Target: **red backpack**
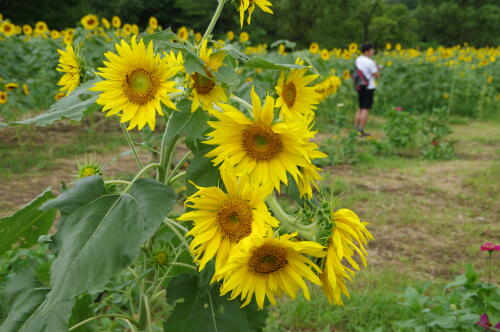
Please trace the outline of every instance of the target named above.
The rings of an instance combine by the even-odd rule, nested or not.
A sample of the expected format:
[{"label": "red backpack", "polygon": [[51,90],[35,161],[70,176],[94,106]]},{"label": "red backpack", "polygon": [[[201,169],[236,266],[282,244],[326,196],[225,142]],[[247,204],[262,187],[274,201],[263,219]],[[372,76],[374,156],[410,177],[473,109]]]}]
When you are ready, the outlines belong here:
[{"label": "red backpack", "polygon": [[359,90],[360,92],[361,86],[367,86],[369,82],[368,81],[368,80],[361,70],[359,70],[355,65],[353,72],[351,76],[352,77],[355,88],[358,92]]}]

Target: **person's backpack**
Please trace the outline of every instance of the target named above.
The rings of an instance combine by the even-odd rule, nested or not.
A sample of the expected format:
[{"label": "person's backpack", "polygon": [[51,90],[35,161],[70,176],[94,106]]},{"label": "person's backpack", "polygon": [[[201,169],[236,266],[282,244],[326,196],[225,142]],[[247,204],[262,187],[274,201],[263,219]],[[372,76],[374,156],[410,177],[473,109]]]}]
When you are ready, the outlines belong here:
[{"label": "person's backpack", "polygon": [[368,81],[366,77],[361,70],[360,70],[355,66],[351,76],[353,80],[354,85],[356,90],[359,91],[361,88],[361,86],[367,86],[369,82]]}]

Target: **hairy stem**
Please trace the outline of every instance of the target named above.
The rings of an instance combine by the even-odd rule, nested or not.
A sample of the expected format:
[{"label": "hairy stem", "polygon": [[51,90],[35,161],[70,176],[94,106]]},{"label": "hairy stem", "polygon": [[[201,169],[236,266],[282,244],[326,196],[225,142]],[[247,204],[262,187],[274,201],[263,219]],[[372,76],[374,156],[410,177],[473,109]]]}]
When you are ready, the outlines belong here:
[{"label": "hairy stem", "polygon": [[208,39],[210,36],[219,18],[223,8],[227,0],[218,0],[218,6],[214,14],[208,27],[203,36],[203,39]]},{"label": "hairy stem", "polygon": [[133,155],[139,168],[140,169],[144,168],[144,166],[140,158],[136,149],[133,141],[124,124],[120,122],[120,126],[125,137],[129,146],[131,149],[133,153]]}]

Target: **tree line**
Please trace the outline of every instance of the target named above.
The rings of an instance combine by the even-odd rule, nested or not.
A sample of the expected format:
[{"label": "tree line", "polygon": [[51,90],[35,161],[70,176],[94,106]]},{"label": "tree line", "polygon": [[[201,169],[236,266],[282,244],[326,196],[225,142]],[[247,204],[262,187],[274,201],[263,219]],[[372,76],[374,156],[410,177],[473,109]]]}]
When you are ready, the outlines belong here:
[{"label": "tree line", "polygon": [[[270,43],[276,40],[283,39],[295,41],[301,48],[314,41],[325,47],[344,47],[351,42],[369,41],[379,46],[389,43],[399,43],[405,46],[429,46],[444,45],[448,46],[466,43],[476,46],[496,46],[500,44],[500,2],[495,0],[300,0],[272,0],[275,15],[268,15],[256,9],[253,19],[254,23],[243,30],[250,32],[253,40]],[[205,0],[201,1],[187,0],[70,0],[63,1],[42,0],[0,0],[0,12],[17,24],[33,24],[39,20],[44,20],[53,28],[60,29],[73,26],[84,14],[93,13],[106,17],[120,15],[125,21],[145,27],[150,16],[155,16],[163,27],[172,27],[174,30],[183,25],[201,32],[208,24],[210,16],[217,4],[217,0]],[[226,7],[216,32],[221,34],[229,30],[240,32],[236,10],[240,0],[230,0],[234,2]]]}]

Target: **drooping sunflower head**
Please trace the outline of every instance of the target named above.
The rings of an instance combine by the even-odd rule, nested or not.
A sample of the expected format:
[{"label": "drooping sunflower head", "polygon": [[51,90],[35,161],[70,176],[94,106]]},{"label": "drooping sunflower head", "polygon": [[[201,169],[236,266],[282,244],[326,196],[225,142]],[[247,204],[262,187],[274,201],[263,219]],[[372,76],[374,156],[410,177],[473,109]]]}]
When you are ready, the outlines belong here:
[{"label": "drooping sunflower head", "polygon": [[266,237],[249,237],[243,240],[224,266],[216,272],[217,279],[223,279],[221,290],[222,295],[231,292],[230,300],[240,296],[244,306],[248,305],[254,296],[259,308],[263,308],[266,296],[272,305],[276,304],[275,296],[279,296],[285,293],[291,298],[295,298],[298,290],[302,289],[306,300],[310,298],[309,290],[304,280],[304,278],[320,286],[321,282],[317,275],[320,270],[306,255],[317,257],[323,257],[325,253],[322,246],[315,242],[294,240],[296,234],[285,234],[278,238]]},{"label": "drooping sunflower head", "polygon": [[216,255],[216,270],[220,269],[226,262],[229,255],[240,241],[251,235],[264,236],[272,233],[271,227],[278,227],[278,221],[270,215],[264,202],[264,198],[271,192],[270,188],[253,184],[247,176],[237,176],[232,168],[220,167],[221,177],[225,187],[225,191],[216,187],[203,188],[198,186],[198,191],[187,199],[186,205],[194,210],[182,215],[178,220],[185,221],[193,221],[195,227],[187,234],[194,237],[189,247],[200,266],[201,271],[211,259]]},{"label": "drooping sunflower head", "polygon": [[60,91],[66,92],[66,96],[79,86],[80,82],[84,75],[85,71],[85,66],[82,57],[78,53],[74,51],[73,47],[69,44],[68,44],[65,51],[58,49],[58,52],[60,56],[58,66],[56,70],[65,74],[59,79],[58,85],[61,86]]},{"label": "drooping sunflower head", "polygon": [[105,29],[110,29],[111,25],[108,19],[103,17],[101,20],[102,23]]},{"label": "drooping sunflower head", "polygon": [[307,86],[319,76],[317,75],[306,75],[308,68],[303,68],[290,71],[285,80],[285,73],[282,71],[276,87],[275,88],[279,97],[277,100],[276,106],[281,108],[282,113],[285,115],[306,115],[311,113],[316,108],[314,105],[319,103],[321,97],[315,90],[314,86]]},{"label": "drooping sunflower head", "polygon": [[98,27],[99,23],[99,21],[96,15],[90,14],[89,14],[82,17],[80,22],[86,30],[90,30],[90,31],[94,30]]},{"label": "drooping sunflower head", "polygon": [[332,223],[331,235],[328,239],[328,246],[326,258],[324,260],[324,267],[320,277],[323,282],[323,288],[330,303],[334,303],[338,305],[343,305],[342,294],[349,297],[349,293],[346,286],[347,280],[352,280],[356,270],[360,270],[359,264],[353,259],[356,253],[363,264],[366,268],[367,263],[366,259],[367,253],[364,245],[366,245],[368,240],[373,238],[372,234],[367,230],[366,226],[368,223],[360,221],[359,217],[352,211],[347,209],[342,209],[332,213],[331,219]]},{"label": "drooping sunflower head", "polygon": [[315,135],[309,128],[310,122],[300,118],[286,117],[279,122],[274,111],[275,103],[273,97],[267,96],[263,106],[253,88],[252,91],[252,118],[247,117],[244,113],[230,105],[219,105],[223,112],[211,111],[212,115],[219,121],[210,121],[209,124],[214,130],[207,135],[211,138],[204,143],[217,146],[205,156],[212,158],[215,165],[226,163],[234,166],[238,174],[248,173],[257,183],[266,184],[271,184],[279,191],[281,183],[288,184],[287,174],[291,175],[297,183],[301,177],[306,182],[310,181],[302,175],[301,169],[310,166],[314,157],[311,153],[311,147],[316,147],[308,140]]},{"label": "drooping sunflower head", "polygon": [[134,35],[129,43],[123,40],[115,45],[117,53],[108,52],[104,55],[108,61],[104,61],[105,67],[100,68],[98,73],[104,80],[95,84],[92,90],[101,92],[97,100],[98,104],[103,105],[103,111],[108,112],[107,117],[116,114],[120,116],[122,123],[130,121],[129,130],[137,127],[141,129],[147,124],[154,131],[156,114],[163,115],[161,103],[172,109],[176,109],[175,105],[170,99],[168,93],[179,91],[174,88],[175,82],[168,79],[177,74],[179,70],[178,66],[169,66],[166,60],[161,58],[159,54],[155,54],[152,41],[146,46],[141,38],[138,43]]},{"label": "drooping sunflower head", "polygon": [[256,5],[262,10],[267,13],[272,14],[273,14],[273,12],[270,7],[272,7],[272,3],[270,1],[266,0],[239,0],[240,2],[239,9],[240,19],[240,23],[241,27],[243,27],[245,12],[248,11],[247,22],[247,24],[251,24],[251,17],[255,9]]}]

